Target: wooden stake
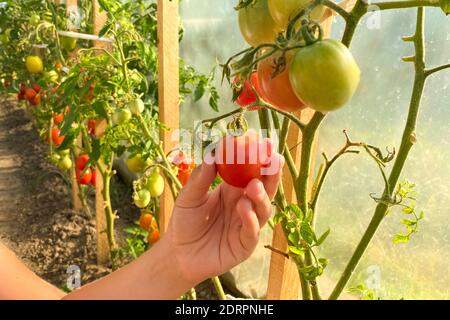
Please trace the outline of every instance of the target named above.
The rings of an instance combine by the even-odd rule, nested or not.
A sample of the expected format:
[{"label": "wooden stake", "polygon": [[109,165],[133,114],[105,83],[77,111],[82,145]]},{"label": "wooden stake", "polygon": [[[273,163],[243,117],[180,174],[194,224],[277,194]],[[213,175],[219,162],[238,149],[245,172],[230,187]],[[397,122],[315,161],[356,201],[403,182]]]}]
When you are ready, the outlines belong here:
[{"label": "wooden stake", "polygon": [[[296,264],[292,261],[287,259],[278,253],[272,251],[269,273],[269,278],[267,295],[267,299],[272,300],[294,300],[298,299],[300,291],[300,286],[299,277]],[[291,124],[286,143],[286,147],[293,150],[292,155],[297,168],[299,165],[301,154],[301,140],[302,142],[301,132],[297,126]],[[296,201],[292,178],[286,165],[283,174],[283,181],[282,181],[287,202],[291,203]],[[273,236],[272,247],[283,252],[288,252],[288,245],[283,231],[281,226],[277,225],[274,230]],[[315,111],[307,109],[302,112],[297,112],[295,115],[300,118],[306,123],[310,120]],[[313,153],[313,160],[315,153],[317,142],[314,142]],[[312,164],[311,168],[315,168]],[[311,178],[311,186],[313,178]]]},{"label": "wooden stake", "polygon": [[[179,128],[179,105],[180,101],[179,94],[179,10],[178,0],[169,1],[165,0],[158,0],[157,4],[158,34],[158,66],[159,110],[160,118],[161,122],[171,129],[170,131],[161,131],[161,140],[163,143],[166,154],[178,144],[178,138],[173,135],[174,129]],[[174,203],[169,187],[166,182],[166,191],[162,196],[160,202],[160,226],[162,234],[167,229]]]},{"label": "wooden stake", "polygon": [[[96,199],[95,203],[96,213],[97,245],[97,264],[107,264],[110,260],[110,249],[106,230],[107,226],[105,207],[105,201],[102,193],[103,187],[103,177],[100,172],[96,169],[96,184],[95,191]],[[94,34],[98,34],[101,29],[106,22],[107,16],[105,12],[100,13],[99,8],[98,0],[93,0],[93,14]],[[107,47],[106,43],[99,41],[94,41],[94,47]]]}]

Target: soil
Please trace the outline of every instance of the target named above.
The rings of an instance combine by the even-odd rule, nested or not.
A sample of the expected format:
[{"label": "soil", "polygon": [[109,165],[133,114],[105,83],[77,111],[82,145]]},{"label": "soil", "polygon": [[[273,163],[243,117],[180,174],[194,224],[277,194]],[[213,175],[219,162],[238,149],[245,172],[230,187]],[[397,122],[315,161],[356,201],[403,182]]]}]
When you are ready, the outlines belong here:
[{"label": "soil", "polygon": [[[11,99],[0,97],[0,241],[9,247],[33,271],[47,281],[60,288],[64,288],[68,277],[67,271],[69,266],[77,266],[81,269],[82,285],[95,280],[111,272],[110,266],[98,266],[96,262],[96,237],[95,220],[83,212],[71,209],[70,184],[68,178],[52,165],[47,159],[48,147],[40,138],[25,108]],[[120,218],[116,226],[118,241],[122,244],[125,237],[122,231],[125,227],[133,225],[140,212],[132,205],[130,188],[123,183],[119,178],[115,178],[112,184],[112,190],[114,201],[113,205],[118,210]],[[209,282],[200,285],[197,289],[199,299],[213,299],[217,298]],[[93,208],[93,192],[88,199]]]}]

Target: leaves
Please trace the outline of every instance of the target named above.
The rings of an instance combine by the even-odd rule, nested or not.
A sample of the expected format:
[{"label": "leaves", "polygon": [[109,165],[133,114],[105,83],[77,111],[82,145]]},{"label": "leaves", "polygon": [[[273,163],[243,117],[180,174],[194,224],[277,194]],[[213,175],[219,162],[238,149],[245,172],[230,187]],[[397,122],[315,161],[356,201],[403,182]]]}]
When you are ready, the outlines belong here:
[{"label": "leaves", "polygon": [[[416,212],[416,197],[417,195],[415,189],[416,185],[406,180],[405,180],[398,184],[395,195],[394,196],[400,200],[396,204],[397,206],[401,206],[402,208],[401,212],[407,216],[408,216],[408,219],[403,219],[400,221],[402,225],[404,225],[406,230],[406,234],[400,234],[402,233],[395,234],[392,240],[394,244],[402,244],[406,243],[410,241],[412,235],[418,232],[419,227],[419,223],[424,217],[424,213],[422,210],[419,215]],[[405,203],[408,199],[410,203]]]}]

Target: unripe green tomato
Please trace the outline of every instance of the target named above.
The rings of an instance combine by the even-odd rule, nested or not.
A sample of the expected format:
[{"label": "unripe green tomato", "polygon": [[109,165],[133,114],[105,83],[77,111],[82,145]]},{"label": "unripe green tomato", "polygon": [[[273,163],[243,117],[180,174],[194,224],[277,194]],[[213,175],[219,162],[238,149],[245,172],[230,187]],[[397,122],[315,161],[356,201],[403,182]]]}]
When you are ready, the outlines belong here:
[{"label": "unripe green tomato", "polygon": [[131,112],[135,115],[139,115],[145,110],[145,106],[143,101],[139,98],[137,98],[131,102],[129,108]]},{"label": "unripe green tomato", "polygon": [[28,21],[31,26],[36,26],[40,23],[41,19],[39,15],[38,14],[34,14],[30,16],[29,21]]},{"label": "unripe green tomato", "polygon": [[127,109],[120,109],[116,111],[113,116],[115,121],[118,125],[120,125],[131,119],[132,117],[131,111]]},{"label": "unripe green tomato", "polygon": [[161,174],[155,171],[151,175],[148,179],[146,184],[146,188],[150,193],[152,197],[160,197],[164,191],[164,188],[165,184],[164,179]]},{"label": "unripe green tomato", "polygon": [[244,38],[252,47],[256,47],[261,44],[266,43],[273,43],[281,29],[273,19],[269,11],[268,0],[259,0],[252,4],[239,10],[238,19],[241,33]]},{"label": "unripe green tomato", "polygon": [[56,83],[58,81],[59,77],[58,73],[54,70],[50,70],[44,74],[44,77],[46,81],[52,83]]},{"label": "unripe green tomato", "polygon": [[58,165],[59,168],[64,171],[67,170],[69,170],[72,166],[72,161],[69,156],[64,156],[60,161]]},{"label": "unripe green tomato", "polygon": [[76,48],[77,44],[77,40],[76,39],[71,37],[62,36],[61,35],[60,40],[61,47],[68,51],[72,51]]},{"label": "unripe green tomato", "polygon": [[145,189],[143,189],[138,191],[133,194],[133,199],[134,203],[137,207],[142,209],[148,206],[150,202],[151,198],[151,195],[149,191]]},{"label": "unripe green tomato", "polygon": [[440,0],[439,2],[440,6],[446,15],[449,15],[450,13],[450,0]]},{"label": "unripe green tomato", "polygon": [[[298,13],[312,3],[312,0],[268,0],[268,5],[270,13],[277,25],[286,30],[290,19],[294,17]],[[325,11],[325,7],[321,5],[314,8],[310,15],[313,20],[320,21]]]},{"label": "unripe green tomato", "polygon": [[339,109],[351,99],[357,89],[360,79],[360,69],[347,47],[337,40],[330,39],[326,39],[300,49],[297,53],[290,67],[289,76],[292,87],[297,96],[307,106],[315,110],[322,112],[327,112]]},{"label": "unripe green tomato", "polygon": [[59,154],[55,153],[53,153],[50,157],[51,162],[56,165],[58,165],[61,160],[61,156]]},{"label": "unripe green tomato", "polygon": [[130,171],[136,173],[142,173],[150,164],[151,166],[151,160],[149,159],[145,160],[141,157],[143,156],[139,154],[133,157],[129,157],[126,161],[127,166]]},{"label": "unripe green tomato", "polygon": [[58,153],[62,156],[69,156],[70,154],[70,149],[66,149],[61,151]]},{"label": "unripe green tomato", "polygon": [[28,56],[26,59],[26,67],[29,72],[33,74],[35,74],[42,73],[44,70],[43,62],[41,58],[38,56]]}]

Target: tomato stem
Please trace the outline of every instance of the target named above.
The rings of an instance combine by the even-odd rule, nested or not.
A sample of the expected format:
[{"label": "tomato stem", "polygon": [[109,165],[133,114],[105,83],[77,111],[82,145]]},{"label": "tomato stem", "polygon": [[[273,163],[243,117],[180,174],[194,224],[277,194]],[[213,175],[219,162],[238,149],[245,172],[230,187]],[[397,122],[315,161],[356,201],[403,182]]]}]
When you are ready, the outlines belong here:
[{"label": "tomato stem", "polygon": [[[415,66],[415,76],[407,121],[404,130],[400,148],[388,180],[388,184],[383,191],[383,199],[391,199],[393,195],[393,186],[397,185],[398,181],[406,162],[408,155],[414,144],[414,139],[410,139],[415,133],[417,121],[426,80],[426,72],[424,58],[424,11],[423,7],[418,7],[417,14],[416,32],[414,40],[414,45],[416,53]],[[389,209],[390,203],[382,201],[378,203],[371,221],[339,280],[329,298],[332,300],[338,299],[340,295],[346,286],[351,276],[356,268]]]}]

